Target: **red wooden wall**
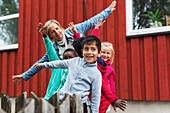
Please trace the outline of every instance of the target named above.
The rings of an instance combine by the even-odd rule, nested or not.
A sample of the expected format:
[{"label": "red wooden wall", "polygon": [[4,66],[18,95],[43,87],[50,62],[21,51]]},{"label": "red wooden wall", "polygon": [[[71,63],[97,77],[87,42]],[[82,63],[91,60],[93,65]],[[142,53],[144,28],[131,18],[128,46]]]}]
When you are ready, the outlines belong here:
[{"label": "red wooden wall", "polygon": [[[117,74],[116,85],[116,91],[119,98],[131,100],[170,100],[170,35],[166,35],[143,37],[138,37],[129,39],[125,39],[126,33],[125,0],[117,0],[117,6],[116,10],[106,21],[106,22],[102,28],[100,28],[100,37],[102,41],[108,41],[113,43],[116,52],[116,56],[113,67],[114,67]],[[44,69],[42,70],[32,78],[26,82],[25,81],[18,85],[14,85],[12,81],[12,74],[19,74],[25,72],[34,63],[39,59],[45,54],[45,48],[43,42],[36,29],[39,22],[45,23],[48,19],[57,19],[65,29],[71,20],[75,23],[81,22],[85,20],[84,0],[20,0],[19,19],[19,25],[18,40],[19,46],[18,50],[0,52],[0,91],[4,91],[10,96],[19,96],[23,91],[27,91],[28,95],[32,91],[39,96],[44,96],[50,77],[50,70]],[[100,12],[108,6],[113,0],[87,0],[87,17],[89,18],[95,15]],[[91,32],[89,30],[89,35]]]}]

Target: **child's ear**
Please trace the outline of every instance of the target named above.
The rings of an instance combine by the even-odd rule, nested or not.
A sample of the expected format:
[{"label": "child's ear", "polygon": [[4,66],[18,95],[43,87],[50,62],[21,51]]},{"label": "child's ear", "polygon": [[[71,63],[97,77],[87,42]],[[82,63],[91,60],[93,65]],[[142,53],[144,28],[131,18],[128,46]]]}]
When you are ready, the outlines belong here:
[{"label": "child's ear", "polygon": [[81,49],[82,53],[82,57],[83,55],[83,49]]},{"label": "child's ear", "polygon": [[102,52],[100,51],[98,55],[98,57],[100,57]]}]

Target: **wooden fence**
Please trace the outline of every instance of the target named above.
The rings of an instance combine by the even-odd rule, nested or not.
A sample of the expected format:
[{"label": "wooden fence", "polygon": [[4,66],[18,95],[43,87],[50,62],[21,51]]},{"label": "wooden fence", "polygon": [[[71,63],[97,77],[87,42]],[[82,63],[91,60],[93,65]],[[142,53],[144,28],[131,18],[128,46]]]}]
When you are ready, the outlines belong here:
[{"label": "wooden fence", "polygon": [[[31,98],[27,98],[27,93],[25,92],[20,95],[21,96],[16,97],[15,101],[15,113],[83,113],[83,104],[79,98],[74,94],[72,98],[70,95],[66,94],[63,100],[59,101],[59,94],[57,93],[51,97],[48,101],[42,98],[38,98],[32,91],[30,97]],[[4,92],[2,92],[1,95],[1,104],[0,113],[13,113],[14,111],[11,110],[12,103],[10,97]]]}]

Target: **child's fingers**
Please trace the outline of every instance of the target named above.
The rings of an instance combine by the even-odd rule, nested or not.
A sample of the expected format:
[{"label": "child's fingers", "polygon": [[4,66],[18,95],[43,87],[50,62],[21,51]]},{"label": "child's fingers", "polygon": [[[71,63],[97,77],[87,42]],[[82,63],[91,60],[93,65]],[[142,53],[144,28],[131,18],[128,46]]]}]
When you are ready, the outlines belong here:
[{"label": "child's fingers", "polygon": [[123,109],[124,112],[124,109],[127,109],[126,105],[119,104],[119,108]]},{"label": "child's fingers", "polygon": [[21,82],[22,81],[18,81],[18,86]]},{"label": "child's fingers", "polygon": [[116,106],[123,111],[125,110],[120,106],[120,105]]},{"label": "child's fingers", "polygon": [[127,103],[127,101],[123,100],[121,100],[121,103]]},{"label": "child's fingers", "polygon": [[75,24],[72,22],[69,23],[73,26]]},{"label": "child's fingers", "polygon": [[38,27],[41,28],[43,27],[43,24],[41,23],[39,23]]},{"label": "child's fingers", "polygon": [[127,104],[125,103],[120,102],[122,103],[120,104],[126,107],[127,107]]}]

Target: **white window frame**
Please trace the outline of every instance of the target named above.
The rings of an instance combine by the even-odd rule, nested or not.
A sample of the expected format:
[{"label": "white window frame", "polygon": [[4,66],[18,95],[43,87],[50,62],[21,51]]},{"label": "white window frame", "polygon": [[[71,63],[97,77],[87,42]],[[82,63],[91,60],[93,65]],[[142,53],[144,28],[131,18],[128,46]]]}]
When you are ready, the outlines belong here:
[{"label": "white window frame", "polygon": [[[1,45],[0,47],[0,51],[9,50],[18,49],[18,44],[11,44],[9,45]],[[15,13],[17,14],[13,14],[5,16],[0,17],[0,21],[5,20],[14,19],[15,18],[19,18],[19,13]]]},{"label": "white window frame", "polygon": [[133,30],[133,19],[132,4],[132,0],[126,0],[126,36],[131,37],[139,35],[143,36],[141,35],[152,34],[160,34],[158,33],[162,34],[162,32],[170,32],[170,26],[166,26],[153,28],[149,28],[136,30]]}]

